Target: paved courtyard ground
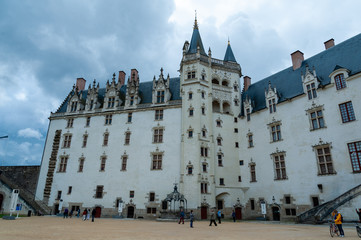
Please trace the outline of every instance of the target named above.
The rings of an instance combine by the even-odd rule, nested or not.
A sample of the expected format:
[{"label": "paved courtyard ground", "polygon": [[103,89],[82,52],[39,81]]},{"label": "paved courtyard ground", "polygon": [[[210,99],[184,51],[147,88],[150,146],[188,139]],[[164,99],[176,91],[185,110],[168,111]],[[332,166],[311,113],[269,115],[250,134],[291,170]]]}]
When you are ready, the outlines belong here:
[{"label": "paved courtyard ground", "polygon": [[[139,239],[152,240],[175,239],[205,239],[209,240],[216,239],[229,240],[227,239],[248,240],[257,240],[259,239],[280,240],[307,239],[318,240],[331,238],[328,231],[328,225],[310,225],[292,224],[269,222],[223,222],[216,227],[214,226],[210,227],[208,221],[195,221],[193,229],[189,228],[189,224],[187,221],[184,225],[173,222],[165,222],[142,220],[96,219],[95,222],[87,221],[83,221],[77,218],[65,219],[58,217],[45,216],[41,217],[31,217],[21,218],[14,220],[6,220],[0,219],[0,240],[26,240],[30,239],[43,240],[58,240],[63,239],[70,240],[74,239],[79,240],[83,239],[90,240]],[[358,239],[354,225],[351,224],[344,227],[345,233],[347,239]]]}]

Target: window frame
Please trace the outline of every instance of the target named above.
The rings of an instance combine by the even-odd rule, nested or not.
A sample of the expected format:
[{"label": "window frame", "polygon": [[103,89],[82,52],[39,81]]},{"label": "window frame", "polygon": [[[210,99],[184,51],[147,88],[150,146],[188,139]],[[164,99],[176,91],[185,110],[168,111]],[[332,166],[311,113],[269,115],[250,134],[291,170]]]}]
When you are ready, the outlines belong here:
[{"label": "window frame", "polygon": [[347,101],[349,102],[346,102],[339,104],[339,108],[341,117],[342,123],[346,123],[351,122],[356,120],[356,118],[352,103],[352,101]]},{"label": "window frame", "polygon": [[336,90],[339,90],[347,87],[346,81],[344,73],[340,73],[334,76],[334,81],[336,86]]},{"label": "window frame", "polygon": [[351,164],[353,172],[354,173],[361,173],[361,141],[355,141],[357,142],[352,142],[347,144],[349,152]]}]

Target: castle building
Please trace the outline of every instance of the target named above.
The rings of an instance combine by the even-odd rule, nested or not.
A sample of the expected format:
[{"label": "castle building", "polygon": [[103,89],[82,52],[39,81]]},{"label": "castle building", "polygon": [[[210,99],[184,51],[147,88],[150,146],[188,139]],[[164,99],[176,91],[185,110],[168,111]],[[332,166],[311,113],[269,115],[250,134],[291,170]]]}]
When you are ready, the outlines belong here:
[{"label": "castle building", "polygon": [[211,208],[221,209],[227,219],[234,209],[239,219],[254,219],[262,217],[273,220],[307,219],[311,214],[321,220],[327,216],[329,210],[338,207],[350,214],[361,200],[361,122],[361,34],[337,45],[332,40],[325,42],[326,50],[305,60],[301,51],[292,53],[292,66],[251,85],[251,77],[244,76],[243,89],[240,82],[242,75],[241,66],[236,60],[229,42],[223,60],[212,58],[211,50],[205,52],[196,19],[191,40],[184,43],[179,77],[165,76],[162,68],[158,77],[150,81],[141,82],[139,72],[133,68],[126,83],[126,72],[120,71],[117,80],[116,75],[102,88],[95,81],[85,90],[86,79],[78,78],[74,87],[56,112],[51,114],[36,194],[36,198],[44,201],[55,212],[66,207],[73,209],[82,208],[96,208],[98,216],[112,216],[120,214],[130,218],[154,218],[171,209],[169,202],[164,201],[175,185],[186,200],[176,206],[194,210],[198,218],[205,219]]}]

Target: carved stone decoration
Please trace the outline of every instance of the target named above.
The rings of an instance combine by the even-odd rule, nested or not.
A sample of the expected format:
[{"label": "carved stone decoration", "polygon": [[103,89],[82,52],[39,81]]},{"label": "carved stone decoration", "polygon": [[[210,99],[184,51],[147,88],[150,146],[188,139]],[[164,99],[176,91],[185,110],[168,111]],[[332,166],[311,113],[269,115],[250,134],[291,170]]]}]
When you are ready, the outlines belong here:
[{"label": "carved stone decoration", "polygon": [[160,69],[160,74],[158,79],[157,81],[154,75],[153,81],[152,100],[152,104],[155,105],[161,105],[168,104],[171,98],[170,85],[170,80],[169,73],[166,79],[164,78],[163,73],[163,68]]}]

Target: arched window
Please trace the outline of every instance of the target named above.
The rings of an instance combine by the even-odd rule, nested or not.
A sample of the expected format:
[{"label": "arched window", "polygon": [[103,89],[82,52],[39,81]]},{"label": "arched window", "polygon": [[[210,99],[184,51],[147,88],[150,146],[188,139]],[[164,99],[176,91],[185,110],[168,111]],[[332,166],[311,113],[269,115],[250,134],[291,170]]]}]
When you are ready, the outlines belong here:
[{"label": "arched window", "polygon": [[224,86],[228,87],[229,84],[227,80],[223,80],[222,82],[222,86]]},{"label": "arched window", "polygon": [[230,114],[231,110],[230,105],[228,102],[224,102],[223,105],[223,113]]},{"label": "arched window", "polygon": [[219,85],[219,81],[216,79],[212,79],[212,84],[216,84]]},{"label": "arched window", "polygon": [[213,101],[212,104],[213,112],[220,112],[220,103],[217,101]]}]

